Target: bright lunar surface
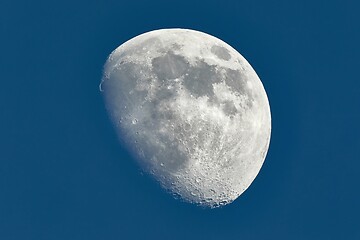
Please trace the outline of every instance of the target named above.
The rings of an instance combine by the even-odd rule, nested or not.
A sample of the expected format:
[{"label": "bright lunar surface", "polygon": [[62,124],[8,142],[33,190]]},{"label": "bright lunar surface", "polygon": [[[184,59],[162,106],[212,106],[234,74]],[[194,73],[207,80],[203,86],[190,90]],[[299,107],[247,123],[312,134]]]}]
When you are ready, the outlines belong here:
[{"label": "bright lunar surface", "polygon": [[271,127],[271,117],[267,95],[259,78],[246,59],[230,46],[219,39],[198,31],[183,29],[163,29],[145,33],[127,41],[111,53],[105,65],[100,89],[103,93],[107,109],[121,140],[146,172],[150,173],[164,188],[185,201],[208,207],[218,207],[232,202],[246,190],[256,177],[263,163],[269,146]]}]

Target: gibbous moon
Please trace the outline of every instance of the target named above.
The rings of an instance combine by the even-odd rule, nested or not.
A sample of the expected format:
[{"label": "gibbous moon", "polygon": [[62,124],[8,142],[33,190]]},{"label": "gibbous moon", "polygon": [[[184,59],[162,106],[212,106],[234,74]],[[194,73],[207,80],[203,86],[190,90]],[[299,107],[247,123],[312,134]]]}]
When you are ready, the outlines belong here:
[{"label": "gibbous moon", "polygon": [[106,107],[120,139],[145,171],[149,173],[167,190],[185,201],[212,208],[231,203],[249,187],[259,172],[268,150],[271,130],[271,114],[266,92],[257,74],[244,57],[229,45],[217,38],[198,31],[183,29],[162,29],[142,34],[124,43],[111,53],[104,67],[104,72],[100,87],[104,96]]}]

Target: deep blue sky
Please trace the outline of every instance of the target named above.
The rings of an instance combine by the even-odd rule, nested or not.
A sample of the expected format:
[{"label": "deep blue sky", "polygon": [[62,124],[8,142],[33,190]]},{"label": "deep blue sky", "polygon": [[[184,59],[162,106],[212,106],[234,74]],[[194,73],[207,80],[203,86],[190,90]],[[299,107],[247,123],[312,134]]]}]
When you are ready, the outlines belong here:
[{"label": "deep blue sky", "polygon": [[[360,156],[360,79],[359,75],[360,29],[359,1],[336,0],[262,1],[258,0],[238,1],[233,0],[211,1],[159,1],[21,1],[1,0],[0,5],[0,71],[1,75],[0,100],[0,240],[43,240],[181,239],[360,239],[360,195],[359,188]],[[220,209],[208,210],[175,200],[146,175],[141,175],[139,169],[120,145],[108,119],[98,87],[102,73],[102,67],[109,53],[125,41],[141,33],[156,29],[171,27],[189,28],[209,33],[227,42],[240,52],[253,66],[262,80],[268,94],[272,112],[273,128],[270,148],[263,168],[249,189],[233,203]]]}]

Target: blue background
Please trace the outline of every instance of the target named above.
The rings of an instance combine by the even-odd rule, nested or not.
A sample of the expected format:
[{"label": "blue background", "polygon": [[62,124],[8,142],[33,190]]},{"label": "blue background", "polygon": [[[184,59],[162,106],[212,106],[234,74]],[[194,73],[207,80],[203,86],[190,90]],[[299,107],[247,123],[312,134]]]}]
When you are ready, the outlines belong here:
[{"label": "blue background", "polygon": [[[0,240],[85,239],[341,239],[360,239],[359,151],[360,147],[360,85],[359,80],[360,5],[358,1],[337,0],[267,1],[263,0],[243,1],[228,0],[216,1],[53,1],[19,1],[1,0],[0,5],[0,219]],[[143,175],[119,143],[105,111],[102,97],[98,89],[104,62],[111,51],[130,38],[151,30],[172,27],[189,28],[209,33],[227,42],[240,52],[253,66],[262,80],[269,97],[272,113],[273,126],[271,142],[266,161],[260,173],[249,189],[232,204],[218,209],[203,209],[174,199],[166,193],[148,175]]]}]

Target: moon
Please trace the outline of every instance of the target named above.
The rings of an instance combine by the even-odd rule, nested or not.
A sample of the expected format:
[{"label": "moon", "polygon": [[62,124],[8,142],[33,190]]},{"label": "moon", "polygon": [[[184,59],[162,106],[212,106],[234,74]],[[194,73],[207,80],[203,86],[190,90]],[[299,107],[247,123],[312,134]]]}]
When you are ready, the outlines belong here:
[{"label": "moon", "polygon": [[139,35],[122,44],[111,53],[105,64],[100,89],[104,97],[105,105],[119,137],[121,141],[144,170],[154,177],[163,187],[175,196],[185,201],[205,207],[215,208],[231,203],[247,189],[260,171],[269,147],[271,131],[271,117],[268,99],[263,86],[256,72],[242,55],[222,40],[202,32],[186,29],[161,29]]}]

